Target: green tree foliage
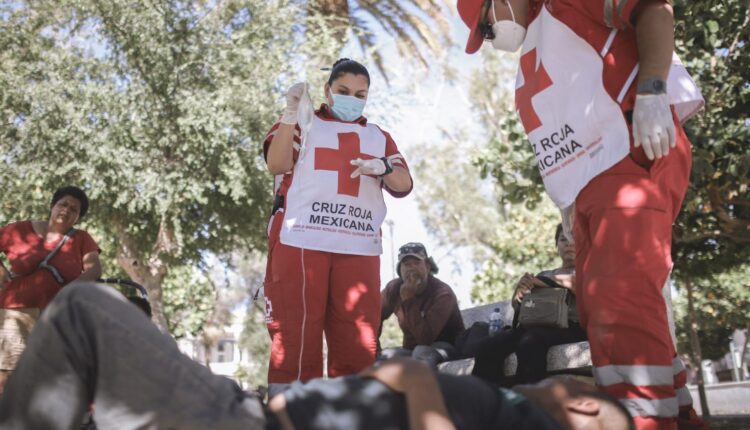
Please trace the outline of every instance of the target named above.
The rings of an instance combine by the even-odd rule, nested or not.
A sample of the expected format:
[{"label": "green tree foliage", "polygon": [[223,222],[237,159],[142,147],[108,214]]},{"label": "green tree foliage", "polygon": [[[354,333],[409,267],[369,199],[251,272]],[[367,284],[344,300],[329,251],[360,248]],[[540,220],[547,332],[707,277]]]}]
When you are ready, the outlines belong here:
[{"label": "green tree foliage", "polygon": [[493,239],[494,256],[484,264],[483,271],[476,275],[472,291],[472,300],[476,303],[488,303],[511,299],[516,283],[525,272],[535,274],[543,270],[559,267],[561,263],[557,253],[554,237],[556,227],[559,222],[559,213],[550,201],[545,201],[532,210],[520,205],[507,205],[504,209],[507,213],[498,228]]},{"label": "green tree foliage", "polygon": [[[691,74],[699,84],[707,103],[703,112],[685,125],[693,146],[694,160],[690,188],[686,197],[684,208],[675,231],[677,244],[704,243],[711,238],[715,243],[730,242],[741,244],[750,244],[750,154],[747,150],[747,143],[750,139],[750,58],[747,54],[747,45],[750,40],[750,11],[747,1],[737,0],[714,3],[681,1],[675,3],[676,35],[676,49]],[[735,261],[746,261],[747,255],[739,254]],[[697,19],[705,25],[696,26]]]},{"label": "green tree foliage", "polygon": [[[704,359],[719,359],[729,351],[728,338],[736,328],[750,328],[750,265],[745,264],[718,274],[696,279],[693,286],[696,291],[694,298],[696,313],[696,319],[699,327],[698,334]],[[675,317],[678,339],[679,350],[686,351],[690,349],[689,336],[689,322],[687,313],[685,309],[687,300],[683,289],[680,296],[675,299],[675,308],[678,310]]]},{"label": "green tree foliage", "polygon": [[[690,185],[681,213],[675,225],[673,253],[675,264],[675,278],[679,289],[691,281],[698,332],[703,358],[716,359],[728,351],[727,337],[736,328],[750,327],[748,308],[748,269],[746,264],[750,259],[750,154],[747,150],[747,143],[750,139],[750,59],[746,53],[750,26],[750,12],[747,1],[738,0],[715,3],[679,1],[675,3],[676,33],[676,49],[688,69],[699,84],[706,100],[705,110],[686,124],[685,129],[693,145],[693,166]],[[689,323],[687,316],[677,325],[684,341]],[[692,25],[698,18],[704,25]]]},{"label": "green tree foliage", "polygon": [[[225,255],[236,248],[261,248],[270,198],[270,179],[259,156],[261,140],[279,112],[280,87],[285,89],[298,62],[339,49],[341,45],[331,37],[336,26],[278,0],[192,1],[161,2],[72,0],[60,3],[35,1],[4,3],[0,8],[0,110],[3,116],[0,125],[0,186],[5,192],[0,208],[0,221],[4,222],[46,214],[49,194],[62,183],[84,185],[93,202],[86,226],[93,229],[108,259],[116,261],[126,274],[149,289],[157,324],[167,328],[162,287],[172,268],[199,264],[209,255]],[[294,28],[309,25],[307,38],[289,37]],[[195,280],[190,277],[174,280],[184,286]]]},{"label": "green tree foliage", "polygon": [[[339,37],[344,40],[349,30],[353,34],[357,43],[362,50],[370,55],[377,67],[386,77],[383,52],[377,45],[383,45],[385,41],[394,41],[398,51],[405,59],[415,60],[424,67],[428,67],[430,57],[441,56],[445,51],[445,47],[450,45],[450,23],[448,19],[447,0],[308,0],[308,6],[311,11],[325,16],[338,18],[348,25],[339,28]],[[386,40],[377,36],[377,33],[385,33]]]},{"label": "green tree foliage", "polygon": [[205,331],[207,318],[217,306],[216,293],[208,279],[203,274],[188,266],[178,266],[170,268],[170,272],[162,284],[163,293],[164,311],[169,332],[176,338],[181,338],[185,336],[197,336]]}]

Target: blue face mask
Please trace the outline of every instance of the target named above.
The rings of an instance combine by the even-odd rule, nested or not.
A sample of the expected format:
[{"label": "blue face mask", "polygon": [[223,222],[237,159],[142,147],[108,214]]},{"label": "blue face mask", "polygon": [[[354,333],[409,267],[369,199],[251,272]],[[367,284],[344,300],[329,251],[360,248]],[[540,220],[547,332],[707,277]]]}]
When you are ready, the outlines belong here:
[{"label": "blue face mask", "polygon": [[362,116],[366,101],[357,97],[332,93],[331,95],[333,102],[331,109],[334,116],[339,119],[345,121],[353,121]]}]

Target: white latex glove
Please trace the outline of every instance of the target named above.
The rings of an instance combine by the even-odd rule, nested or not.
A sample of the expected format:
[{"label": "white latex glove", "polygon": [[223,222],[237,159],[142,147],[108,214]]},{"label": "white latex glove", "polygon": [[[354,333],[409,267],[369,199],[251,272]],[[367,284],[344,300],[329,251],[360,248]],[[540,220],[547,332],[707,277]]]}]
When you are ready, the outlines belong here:
[{"label": "white latex glove", "polygon": [[635,104],[633,112],[633,134],[635,147],[643,146],[644,151],[649,160],[662,157],[668,155],[669,149],[675,147],[675,128],[667,94],[636,94]]},{"label": "white latex glove", "polygon": [[286,94],[286,107],[281,118],[280,122],[284,124],[297,124],[297,112],[300,101],[305,89],[306,84],[301,82],[291,85]]},{"label": "white latex glove", "polygon": [[382,159],[376,158],[365,160],[358,158],[350,161],[351,165],[357,166],[357,169],[351,174],[351,178],[355,178],[361,175],[379,176],[383,175],[387,171],[385,163]]}]

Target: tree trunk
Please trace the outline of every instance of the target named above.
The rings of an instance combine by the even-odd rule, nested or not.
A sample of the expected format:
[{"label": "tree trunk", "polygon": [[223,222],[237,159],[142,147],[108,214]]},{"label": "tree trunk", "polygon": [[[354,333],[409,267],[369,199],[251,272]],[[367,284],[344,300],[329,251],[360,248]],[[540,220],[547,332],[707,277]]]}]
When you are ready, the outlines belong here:
[{"label": "tree trunk", "polygon": [[145,287],[149,294],[148,298],[152,309],[152,319],[162,332],[169,333],[168,323],[165,315],[163,303],[163,293],[162,284],[164,276],[153,277],[155,276],[149,276],[140,283]]},{"label": "tree trunk", "polygon": [[128,233],[122,223],[113,220],[116,229],[119,242],[119,247],[117,253],[117,260],[119,264],[132,280],[144,286],[148,293],[148,298],[152,312],[152,320],[162,332],[169,333],[168,324],[164,313],[162,284],[167,272],[167,267],[160,258],[152,257],[146,265],[132,238]]},{"label": "tree trunk", "polygon": [[209,370],[211,369],[210,365],[211,361],[211,352],[215,342],[212,341],[204,336],[201,336],[201,344],[203,348],[204,358],[204,364]]},{"label": "tree trunk", "polygon": [[694,363],[696,363],[698,368],[697,375],[698,388],[702,413],[702,417],[706,420],[710,419],[710,411],[708,406],[703,375],[702,360],[702,354],[700,342],[698,335],[698,328],[693,299],[693,289],[691,279],[686,279],[685,283],[687,294],[688,303],[689,331],[689,336],[691,348],[691,357]]}]

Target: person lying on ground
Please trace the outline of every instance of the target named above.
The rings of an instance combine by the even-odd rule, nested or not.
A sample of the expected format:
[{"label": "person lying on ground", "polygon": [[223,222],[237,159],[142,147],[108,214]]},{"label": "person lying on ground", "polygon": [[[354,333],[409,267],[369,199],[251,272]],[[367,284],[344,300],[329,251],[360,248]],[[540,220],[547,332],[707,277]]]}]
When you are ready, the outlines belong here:
[{"label": "person lying on ground", "polygon": [[206,429],[425,429],[632,429],[632,421],[619,403],[603,395],[593,387],[571,379],[549,379],[535,386],[519,386],[516,392],[496,389],[472,376],[436,375],[426,363],[407,359],[382,363],[359,374],[326,380],[318,379],[306,383],[296,382],[284,393],[273,398],[267,408],[256,395],[242,391],[232,380],[211,373],[209,369],[180,353],[174,341],[160,331],[118,292],[93,283],[79,283],[63,290],[40,318],[16,370],[9,380],[7,394],[0,401],[0,426],[4,429],[70,429],[80,424],[82,416],[90,403],[96,402],[96,420],[99,428]]}]

